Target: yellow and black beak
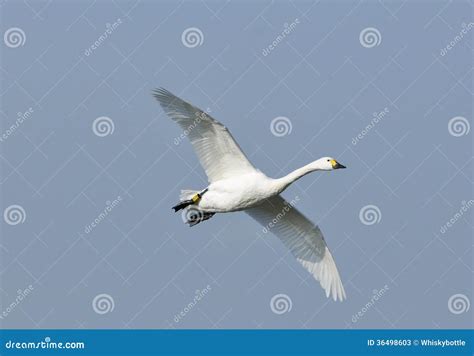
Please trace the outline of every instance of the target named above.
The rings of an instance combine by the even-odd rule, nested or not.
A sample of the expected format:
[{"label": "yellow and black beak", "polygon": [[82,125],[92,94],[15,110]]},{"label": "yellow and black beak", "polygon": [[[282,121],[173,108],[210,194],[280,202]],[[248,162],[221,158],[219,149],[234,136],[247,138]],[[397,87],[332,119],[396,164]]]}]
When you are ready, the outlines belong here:
[{"label": "yellow and black beak", "polygon": [[331,160],[331,164],[333,169],[341,169],[346,168],[346,167],[335,160],[333,160],[335,159]]}]

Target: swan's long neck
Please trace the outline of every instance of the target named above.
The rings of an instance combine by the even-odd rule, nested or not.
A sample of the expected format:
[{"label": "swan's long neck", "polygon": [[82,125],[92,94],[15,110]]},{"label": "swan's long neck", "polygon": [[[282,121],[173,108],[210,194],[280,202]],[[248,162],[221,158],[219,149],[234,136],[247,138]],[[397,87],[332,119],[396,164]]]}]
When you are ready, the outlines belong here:
[{"label": "swan's long neck", "polygon": [[313,162],[311,163],[306,165],[298,169],[297,169],[285,176],[276,180],[279,187],[279,190],[282,191],[288,187],[291,184],[300,178],[311,172],[316,171],[321,169]]}]

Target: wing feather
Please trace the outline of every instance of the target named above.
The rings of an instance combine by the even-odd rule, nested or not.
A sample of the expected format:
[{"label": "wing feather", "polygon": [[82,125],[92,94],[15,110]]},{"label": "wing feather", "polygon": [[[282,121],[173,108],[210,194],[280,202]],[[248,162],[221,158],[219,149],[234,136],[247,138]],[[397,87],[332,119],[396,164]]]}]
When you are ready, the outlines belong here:
[{"label": "wing feather", "polygon": [[159,102],[161,106],[168,116],[179,125],[192,144],[200,162],[208,177],[209,182],[237,176],[248,173],[255,172],[256,170],[245,155],[226,127],[212,117],[207,113],[181,99],[165,89],[162,88],[154,90],[153,95]]},{"label": "wing feather", "polygon": [[296,258],[300,264],[312,274],[314,278],[320,282],[321,286],[325,291],[328,298],[331,295],[333,299],[343,301],[346,297],[342,282],[334,260],[330,251],[327,246],[323,236],[321,230],[302,214],[293,206],[278,195],[269,199],[257,207],[245,210],[248,214],[268,230],[277,236]]}]

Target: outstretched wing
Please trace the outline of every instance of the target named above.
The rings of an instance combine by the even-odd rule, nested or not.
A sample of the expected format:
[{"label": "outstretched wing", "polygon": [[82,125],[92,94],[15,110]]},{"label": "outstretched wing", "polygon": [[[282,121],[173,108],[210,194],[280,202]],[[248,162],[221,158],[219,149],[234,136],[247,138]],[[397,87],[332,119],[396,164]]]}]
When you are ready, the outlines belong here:
[{"label": "outstretched wing", "polygon": [[186,102],[165,89],[162,88],[154,90],[153,94],[169,117],[179,124],[182,129],[191,142],[200,162],[208,177],[209,183],[214,181],[249,173],[256,172],[256,170],[245,155],[227,128],[200,109]]},{"label": "outstretched wing", "polygon": [[258,206],[244,211],[268,230],[277,236],[292,253],[303,266],[312,274],[315,279],[319,281],[327,296],[331,295],[333,299],[343,301],[346,297],[345,293],[335,262],[327,246],[319,227],[315,225],[303,215],[295,208],[278,195],[267,200]]}]

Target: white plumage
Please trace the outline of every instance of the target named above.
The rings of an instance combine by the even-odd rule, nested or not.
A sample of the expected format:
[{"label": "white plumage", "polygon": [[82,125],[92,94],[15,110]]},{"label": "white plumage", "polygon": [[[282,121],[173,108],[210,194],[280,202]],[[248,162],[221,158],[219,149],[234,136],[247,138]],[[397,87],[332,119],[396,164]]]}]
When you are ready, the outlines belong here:
[{"label": "white plumage", "polygon": [[209,218],[216,213],[223,213],[243,210],[263,226],[278,237],[302,265],[306,269],[319,281],[327,296],[331,295],[334,300],[344,300],[346,295],[337,268],[320,229],[279,195],[284,190],[294,181],[311,172],[321,170],[328,171],[345,167],[332,158],[323,157],[281,178],[275,179],[266,176],[252,165],[226,127],[198,108],[186,102],[164,89],[156,89],[154,95],[170,118],[179,124],[190,141],[207,176],[210,184],[204,191],[186,190],[182,191],[180,199],[182,203],[175,207],[175,211],[183,208],[198,210],[204,218],[197,222],[193,221],[192,225]]}]

